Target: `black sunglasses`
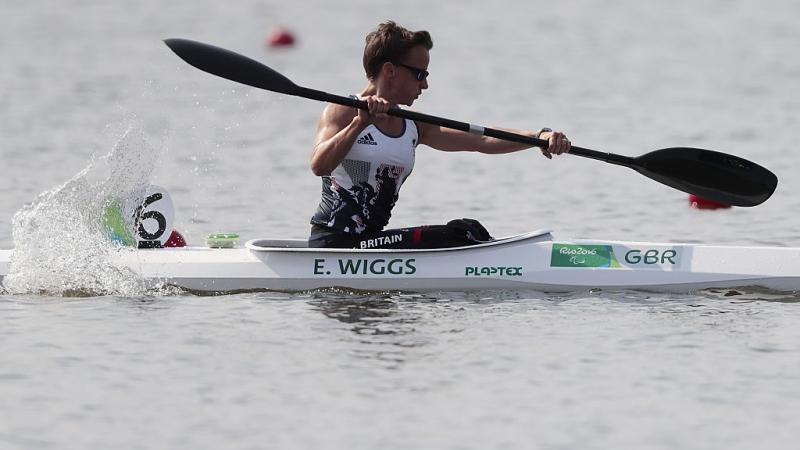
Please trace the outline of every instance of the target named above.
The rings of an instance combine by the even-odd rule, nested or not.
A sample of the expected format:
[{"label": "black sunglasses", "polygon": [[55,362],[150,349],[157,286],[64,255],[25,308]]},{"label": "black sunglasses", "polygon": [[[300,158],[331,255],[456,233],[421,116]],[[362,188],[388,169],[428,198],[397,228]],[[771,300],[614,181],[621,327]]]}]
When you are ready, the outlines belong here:
[{"label": "black sunglasses", "polygon": [[395,62],[393,64],[403,67],[413,72],[416,80],[419,81],[423,81],[429,76],[429,72],[425,70],[421,69],[403,63]]}]

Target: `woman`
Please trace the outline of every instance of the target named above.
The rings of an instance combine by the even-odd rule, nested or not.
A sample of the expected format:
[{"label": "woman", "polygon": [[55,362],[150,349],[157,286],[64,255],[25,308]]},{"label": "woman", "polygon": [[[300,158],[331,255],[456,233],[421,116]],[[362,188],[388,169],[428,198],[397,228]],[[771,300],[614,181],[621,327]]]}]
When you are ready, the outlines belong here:
[{"label": "woman", "polygon": [[[382,24],[367,36],[363,59],[368,84],[359,96],[368,103],[369,111],[329,103],[320,118],[310,163],[312,172],[323,179],[321,203],[311,221],[310,247],[367,248],[431,248],[469,245],[491,240],[489,233],[475,220],[459,219],[444,225],[385,230],[401,186],[413,169],[416,145],[423,144],[442,151],[476,151],[489,154],[509,153],[529,148],[525,145],[391,116],[385,113],[394,105],[411,106],[427,87],[429,52],[433,45],[428,31],[412,32],[390,21]],[[569,151],[570,143],[563,133],[544,128],[537,132],[514,130],[509,131],[548,140],[550,146],[541,152],[548,158]]]}]

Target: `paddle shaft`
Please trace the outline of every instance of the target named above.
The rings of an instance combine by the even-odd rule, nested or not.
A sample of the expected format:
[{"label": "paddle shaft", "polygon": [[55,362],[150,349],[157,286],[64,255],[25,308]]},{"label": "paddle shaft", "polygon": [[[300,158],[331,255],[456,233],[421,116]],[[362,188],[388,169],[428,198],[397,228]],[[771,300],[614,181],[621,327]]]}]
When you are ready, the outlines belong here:
[{"label": "paddle shaft", "polygon": [[[544,148],[548,148],[548,141],[519,134],[426,114],[393,107],[387,113],[393,116],[414,120],[466,132],[529,145]],[[290,94],[300,97],[348,106],[361,109],[368,110],[367,102],[363,100],[332,94],[322,91],[298,86],[297,92]],[[579,147],[572,145],[569,154],[593,159],[628,167],[635,165],[633,158]]]}]

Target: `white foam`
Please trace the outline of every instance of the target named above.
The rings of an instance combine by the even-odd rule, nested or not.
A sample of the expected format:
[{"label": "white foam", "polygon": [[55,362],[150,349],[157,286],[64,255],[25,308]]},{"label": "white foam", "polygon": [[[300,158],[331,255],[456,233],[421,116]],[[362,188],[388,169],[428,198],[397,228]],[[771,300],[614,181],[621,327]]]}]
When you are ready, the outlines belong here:
[{"label": "white foam", "polygon": [[132,251],[112,242],[102,227],[100,217],[111,198],[130,198],[138,195],[143,196],[158,158],[159,149],[147,142],[140,126],[134,125],[128,127],[109,154],[92,160],[88,166],[64,184],[41,194],[30,204],[23,207],[13,217],[13,239],[14,245],[9,272],[3,282],[7,291],[13,294],[86,295],[104,295],[137,296],[153,293],[152,286],[148,286],[132,271],[114,263],[119,252]]}]

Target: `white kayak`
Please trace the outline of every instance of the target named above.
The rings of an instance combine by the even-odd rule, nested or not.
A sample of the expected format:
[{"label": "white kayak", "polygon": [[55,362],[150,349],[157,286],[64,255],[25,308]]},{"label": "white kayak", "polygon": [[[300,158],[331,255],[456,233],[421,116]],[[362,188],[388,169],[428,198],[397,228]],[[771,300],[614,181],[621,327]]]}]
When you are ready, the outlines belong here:
[{"label": "white kayak", "polygon": [[[549,291],[571,291],[602,288],[683,292],[703,289],[756,286],[783,291],[800,290],[800,248],[726,246],[694,244],[629,242],[577,239],[557,239],[548,231],[536,231],[475,246],[430,250],[330,249],[308,248],[305,240],[255,239],[238,248],[191,247],[147,249],[121,249],[117,256],[119,266],[128,268],[148,281],[173,285],[197,292],[214,293],[255,290],[299,291],[334,287],[378,291],[462,291],[486,289],[531,289]],[[11,250],[0,251],[0,280],[10,269]]]}]

